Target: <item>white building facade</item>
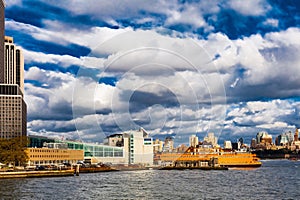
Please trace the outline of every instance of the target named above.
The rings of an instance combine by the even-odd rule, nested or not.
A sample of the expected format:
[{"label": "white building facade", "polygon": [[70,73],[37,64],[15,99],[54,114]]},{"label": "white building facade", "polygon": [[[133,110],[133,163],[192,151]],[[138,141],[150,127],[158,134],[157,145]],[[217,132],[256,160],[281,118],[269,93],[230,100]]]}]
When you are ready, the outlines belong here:
[{"label": "white building facade", "polygon": [[198,145],[199,141],[198,137],[195,135],[191,135],[189,138],[189,146],[192,147],[196,147]]},{"label": "white building facade", "polygon": [[153,149],[153,140],[144,129],[141,129],[137,131],[129,131],[123,134],[124,140],[124,142],[125,158],[128,159],[128,164],[140,164],[144,165],[149,166],[153,165],[153,160],[154,156]]}]

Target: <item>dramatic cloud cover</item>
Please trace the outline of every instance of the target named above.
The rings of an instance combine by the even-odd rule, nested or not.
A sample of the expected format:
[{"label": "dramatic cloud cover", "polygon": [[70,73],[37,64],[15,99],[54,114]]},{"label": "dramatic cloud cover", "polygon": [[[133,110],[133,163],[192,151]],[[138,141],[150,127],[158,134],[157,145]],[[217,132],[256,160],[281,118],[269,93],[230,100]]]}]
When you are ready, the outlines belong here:
[{"label": "dramatic cloud cover", "polygon": [[170,134],[175,135],[176,143],[187,142],[190,134],[197,134],[201,139],[209,132],[214,132],[219,138],[221,144],[224,139],[234,140],[243,137],[249,143],[258,131],[266,131],[275,136],[285,131],[292,131],[300,125],[300,3],[296,0],[279,1],[275,0],[210,0],[183,1],[175,0],[143,1],[139,0],[91,0],[87,1],[77,0],[54,1],[50,0],[6,0],[6,35],[14,37],[14,42],[23,49],[25,60],[25,97],[28,107],[28,133],[100,142],[107,135],[142,127],[154,136],[162,138]]}]

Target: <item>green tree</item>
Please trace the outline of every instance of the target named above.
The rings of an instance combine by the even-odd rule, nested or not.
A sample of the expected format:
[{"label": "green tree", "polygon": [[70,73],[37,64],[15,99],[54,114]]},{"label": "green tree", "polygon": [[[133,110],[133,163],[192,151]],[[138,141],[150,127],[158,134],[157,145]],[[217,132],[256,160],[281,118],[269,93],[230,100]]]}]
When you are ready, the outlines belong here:
[{"label": "green tree", "polygon": [[24,165],[27,161],[28,160],[28,156],[25,151],[27,147],[28,143],[28,138],[25,136],[21,136],[23,137],[18,137],[10,139],[0,139],[0,162],[6,164],[12,163],[14,166],[20,166]]}]

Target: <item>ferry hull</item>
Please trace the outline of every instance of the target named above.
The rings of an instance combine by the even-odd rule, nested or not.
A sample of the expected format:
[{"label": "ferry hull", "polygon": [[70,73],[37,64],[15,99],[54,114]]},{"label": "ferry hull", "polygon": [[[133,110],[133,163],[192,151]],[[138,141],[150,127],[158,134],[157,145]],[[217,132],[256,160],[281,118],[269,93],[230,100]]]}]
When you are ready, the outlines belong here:
[{"label": "ferry hull", "polygon": [[224,167],[220,166],[216,167],[208,166],[204,167],[206,166],[200,167],[179,167],[168,166],[160,168],[160,170],[188,170],[186,169],[191,170],[228,170],[228,167]]},{"label": "ferry hull", "polygon": [[230,169],[234,168],[237,169],[241,168],[242,169],[253,169],[261,167],[262,164],[260,163],[256,163],[258,164],[235,164],[225,165],[221,165],[222,167],[226,167]]}]

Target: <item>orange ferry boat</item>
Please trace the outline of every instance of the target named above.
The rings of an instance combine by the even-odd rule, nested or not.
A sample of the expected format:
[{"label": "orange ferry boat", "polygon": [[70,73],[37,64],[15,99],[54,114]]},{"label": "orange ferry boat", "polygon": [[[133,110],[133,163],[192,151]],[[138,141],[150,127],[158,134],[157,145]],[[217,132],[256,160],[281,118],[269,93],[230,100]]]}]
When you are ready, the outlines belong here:
[{"label": "orange ferry boat", "polygon": [[256,157],[256,155],[251,153],[245,152],[226,152],[224,151],[216,152],[212,149],[209,151],[202,151],[196,148],[190,147],[186,152],[182,153],[162,153],[160,156],[161,162],[165,164],[165,166],[182,168],[182,167],[186,168],[209,167],[225,167],[230,169],[235,168],[255,168],[260,167],[262,163],[258,160],[260,159]]}]

